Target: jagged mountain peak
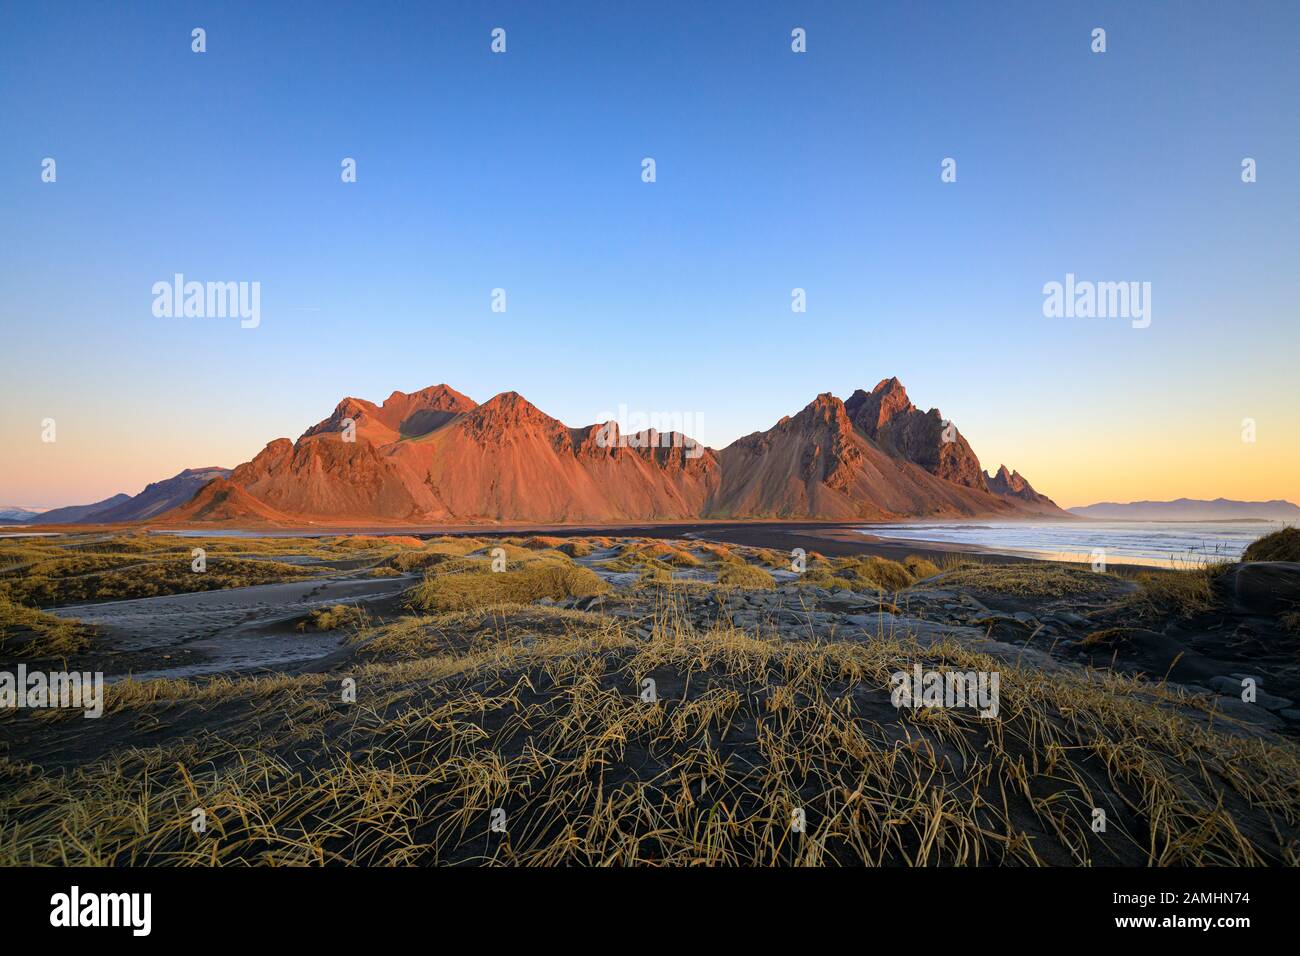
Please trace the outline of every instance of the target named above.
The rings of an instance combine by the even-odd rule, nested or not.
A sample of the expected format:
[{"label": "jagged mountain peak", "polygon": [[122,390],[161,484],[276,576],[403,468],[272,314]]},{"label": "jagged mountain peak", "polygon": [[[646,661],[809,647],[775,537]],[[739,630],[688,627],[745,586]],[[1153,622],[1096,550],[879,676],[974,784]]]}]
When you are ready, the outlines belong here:
[{"label": "jagged mountain peak", "polygon": [[[878,519],[907,516],[1014,515],[1032,503],[1041,514],[1056,509],[1045,500],[992,492],[969,444],[934,411],[919,412],[897,378],[885,378],[869,392],[858,389],[847,403],[826,391],[798,412],[717,452],[696,444],[694,437],[648,430],[624,436],[614,421],[571,429],[514,391],[504,391],[479,405],[444,384],[411,393],[394,392],[381,406],[353,397],[341,402],[334,415],[293,443],[278,439],[230,476],[241,496],[222,488],[220,507],[203,513],[227,515],[247,497],[271,513],[323,520],[610,522],[725,517],[761,517]],[[345,417],[353,419],[356,441],[338,435]],[[1019,476],[1007,475],[1008,488]]]}]

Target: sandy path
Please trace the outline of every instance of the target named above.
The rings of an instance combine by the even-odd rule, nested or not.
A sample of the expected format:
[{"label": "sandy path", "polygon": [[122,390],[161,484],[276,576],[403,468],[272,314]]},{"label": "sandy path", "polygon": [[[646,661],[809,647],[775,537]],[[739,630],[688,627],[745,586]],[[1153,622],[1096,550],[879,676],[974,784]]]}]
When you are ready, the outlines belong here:
[{"label": "sandy path", "polygon": [[[296,632],[292,623],[314,609],[335,604],[369,604],[394,600],[417,579],[412,575],[383,578],[336,577],[55,608],[51,613],[96,625],[102,630],[96,647],[111,658],[119,658],[124,667],[105,666],[105,671],[131,672],[138,678],[161,676],[177,677],[314,660],[338,647],[344,636],[342,632]],[[169,664],[161,656],[170,651],[175,659]],[[135,668],[142,664],[153,669],[142,671]]]}]

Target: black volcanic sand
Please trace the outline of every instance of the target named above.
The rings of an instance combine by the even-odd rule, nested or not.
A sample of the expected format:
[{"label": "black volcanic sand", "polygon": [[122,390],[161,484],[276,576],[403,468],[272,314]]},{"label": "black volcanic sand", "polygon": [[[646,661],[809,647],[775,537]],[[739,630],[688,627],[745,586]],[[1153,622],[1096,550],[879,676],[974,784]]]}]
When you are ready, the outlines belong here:
[{"label": "black volcanic sand", "polygon": [[[538,526],[515,529],[488,528],[472,530],[460,529],[432,534],[426,531],[412,533],[419,537],[439,536],[510,537],[534,535],[565,538],[597,535],[617,538],[625,536],[661,539],[687,538],[790,552],[797,547],[834,557],[873,556],[899,561],[914,555],[936,562],[955,556],[969,556],[990,564],[1020,564],[1041,562],[1038,557],[1002,553],[967,544],[920,541],[891,541],[879,536],[858,531],[852,524],[815,522],[753,522],[731,523],[705,522],[704,523],[597,526]],[[1108,567],[1116,571],[1159,570],[1140,565],[1109,563]]]},{"label": "black volcanic sand", "polygon": [[[697,544],[703,538],[785,551],[796,546],[834,556],[882,553],[842,525],[698,525],[617,529],[605,537],[671,538],[695,555],[670,588],[644,582],[606,547],[574,560],[612,585],[606,593],[422,617],[407,607],[421,572],[375,578],[358,568],[313,579],[64,608],[60,613],[95,618],[100,640],[67,669],[113,669],[192,679],[165,686],[121,683],[124,703],[95,720],[22,711],[0,716],[0,817],[16,836],[0,846],[0,862],[173,863],[177,862],[548,863],[672,862],[958,864],[1294,863],[1299,834],[1300,637],[1284,624],[1300,600],[1300,564],[1257,562],[1229,567],[1215,580],[1213,605],[1189,614],[1143,610],[1133,577],[1008,558],[940,572],[899,591],[821,587],[776,568],[774,588],[709,588],[722,565]],[[1003,707],[992,721],[967,710],[911,711],[890,700],[888,673],[911,665],[1000,671]],[[363,608],[372,626],[318,634],[296,630],[309,611],[338,603]],[[203,838],[175,822],[197,799],[221,825]],[[789,805],[806,808],[814,842],[785,838]],[[496,805],[509,811],[509,840],[490,835],[485,816]],[[636,688],[647,675],[658,683],[657,711],[645,710]],[[1109,836],[1090,830],[1092,808],[1109,813]],[[356,704],[339,698],[344,678],[358,682]],[[1245,676],[1259,685],[1257,701],[1240,699]],[[582,529],[537,529],[540,534],[574,538]],[[884,556],[925,553],[910,544]],[[721,844],[734,855],[707,858]]]}]

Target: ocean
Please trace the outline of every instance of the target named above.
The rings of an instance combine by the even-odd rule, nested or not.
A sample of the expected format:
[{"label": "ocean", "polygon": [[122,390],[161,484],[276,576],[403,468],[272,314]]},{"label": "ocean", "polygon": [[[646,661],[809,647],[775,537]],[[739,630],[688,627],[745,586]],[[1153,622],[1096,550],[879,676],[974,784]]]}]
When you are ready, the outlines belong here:
[{"label": "ocean", "polygon": [[1140,564],[1184,568],[1209,562],[1238,560],[1250,542],[1285,525],[1281,522],[1253,521],[1223,522],[1145,522],[1080,520],[1076,521],[1007,522],[951,521],[864,525],[857,530],[884,540],[946,543],[971,546],[997,553],[1091,563],[1097,550],[1102,550],[1107,563]]}]

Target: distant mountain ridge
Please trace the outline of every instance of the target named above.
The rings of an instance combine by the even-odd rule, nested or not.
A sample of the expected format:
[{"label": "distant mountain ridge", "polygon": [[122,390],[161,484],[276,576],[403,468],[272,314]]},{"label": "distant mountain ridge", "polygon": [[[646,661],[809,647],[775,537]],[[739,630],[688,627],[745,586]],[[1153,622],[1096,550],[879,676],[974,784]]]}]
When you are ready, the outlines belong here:
[{"label": "distant mountain ridge", "polygon": [[0,524],[23,524],[28,523],[42,512],[35,509],[18,506],[0,506]]},{"label": "distant mountain ridge", "polygon": [[1251,502],[1219,498],[1212,500],[1180,498],[1172,501],[1140,501],[1128,503],[1106,502],[1066,509],[1072,514],[1085,518],[1119,520],[1221,520],[1248,519],[1290,521],[1300,521],[1300,506],[1281,499]]},{"label": "distant mountain ridge", "polygon": [[149,484],[143,491],[134,496],[119,494],[92,504],[53,509],[36,515],[29,523],[38,525],[91,523],[98,524],[120,523],[150,519],[191,500],[198,491],[215,478],[223,478],[231,474],[230,469],[215,467],[186,469],[171,478]]}]

